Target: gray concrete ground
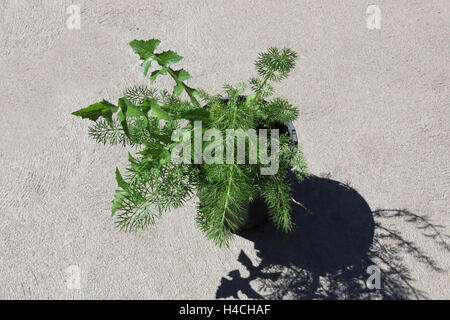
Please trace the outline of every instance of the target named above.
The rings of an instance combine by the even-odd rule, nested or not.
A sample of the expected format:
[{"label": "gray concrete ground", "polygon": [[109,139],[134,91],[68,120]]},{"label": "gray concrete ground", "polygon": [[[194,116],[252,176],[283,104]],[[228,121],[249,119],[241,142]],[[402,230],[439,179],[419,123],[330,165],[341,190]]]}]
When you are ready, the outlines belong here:
[{"label": "gray concrete ground", "polygon": [[[58,1],[0,0],[0,108],[1,112],[0,131],[0,299],[33,298],[94,299],[131,298],[208,299],[218,297],[337,298],[391,297],[410,298],[450,298],[448,236],[449,232],[450,130],[449,78],[450,62],[450,2],[446,0],[420,1],[162,1],[62,0]],[[299,52],[298,65],[290,78],[278,87],[278,95],[286,98],[299,107],[300,117],[295,123],[311,172],[349,185],[356,190],[375,216],[375,233],[387,232],[388,236],[376,236],[372,248],[353,269],[348,265],[322,270],[320,262],[309,269],[290,265],[282,259],[270,266],[261,253],[261,245],[246,237],[236,237],[229,249],[219,249],[203,237],[194,222],[196,201],[192,200],[183,208],[169,213],[149,230],[133,234],[123,233],[116,229],[110,216],[110,206],[115,185],[114,168],[126,166],[126,149],[96,145],[87,135],[88,122],[71,116],[70,112],[104,98],[115,100],[128,85],[145,82],[138,63],[127,43],[134,38],[147,39],[155,37],[162,40],[161,49],[173,49],[185,57],[181,65],[195,77],[189,84],[217,92],[224,82],[235,83],[254,75],[253,62],[257,54],[270,46],[288,46]],[[364,286],[366,266],[375,263],[382,267],[382,290],[369,291],[354,286]],[[368,4],[377,4],[381,11],[381,30],[368,30],[365,19]],[[81,30],[68,30],[66,8],[72,3],[81,7]],[[256,271],[258,265],[285,271],[266,288]],[[293,288],[286,285],[289,273],[298,281]],[[316,247],[303,248],[314,260]],[[80,275],[80,288],[76,289],[77,271]],[[327,205],[328,198],[318,199]]]}]

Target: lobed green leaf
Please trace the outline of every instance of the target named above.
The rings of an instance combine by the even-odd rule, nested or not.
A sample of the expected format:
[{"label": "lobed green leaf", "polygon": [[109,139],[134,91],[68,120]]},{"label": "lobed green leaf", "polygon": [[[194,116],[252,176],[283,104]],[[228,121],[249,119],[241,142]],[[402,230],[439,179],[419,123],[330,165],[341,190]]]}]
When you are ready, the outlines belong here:
[{"label": "lobed green leaf", "polygon": [[87,107],[71,113],[76,116],[79,116],[84,119],[85,118],[89,119],[93,121],[97,121],[99,117],[104,117],[112,127],[112,114],[118,111],[118,107],[112,104],[105,100],[94,104]]},{"label": "lobed green leaf", "polygon": [[163,67],[167,67],[166,68],[175,63],[181,60],[182,60],[183,57],[177,54],[176,52],[169,50],[170,51],[165,51],[161,53],[155,55],[157,58],[158,63]]},{"label": "lobed green leaf", "polygon": [[130,45],[135,53],[139,55],[141,60],[143,60],[142,66],[144,70],[144,75],[146,76],[153,60],[156,60],[157,58],[154,52],[159,45],[160,41],[156,39],[151,39],[146,41],[140,40],[136,40],[130,41]]}]

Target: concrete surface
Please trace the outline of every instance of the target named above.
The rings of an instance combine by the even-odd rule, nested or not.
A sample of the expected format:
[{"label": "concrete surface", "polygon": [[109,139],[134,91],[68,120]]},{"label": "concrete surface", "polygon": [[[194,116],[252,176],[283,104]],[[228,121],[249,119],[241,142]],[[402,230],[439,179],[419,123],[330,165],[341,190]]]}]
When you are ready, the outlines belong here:
[{"label": "concrete surface", "polygon": [[[249,278],[249,268],[237,260],[244,252],[254,267],[263,262],[253,241],[237,236],[228,250],[215,248],[194,225],[195,201],[191,201],[183,208],[169,213],[149,230],[132,234],[123,233],[116,229],[110,216],[110,206],[115,185],[114,168],[126,166],[126,150],[96,144],[87,137],[88,122],[71,116],[71,112],[104,98],[115,100],[128,85],[145,82],[137,58],[128,46],[129,40],[155,38],[162,40],[161,49],[173,49],[185,57],[181,65],[195,77],[189,84],[217,92],[224,82],[235,83],[254,75],[253,62],[257,54],[270,46],[288,46],[299,52],[298,64],[293,75],[278,88],[278,95],[286,98],[299,107],[300,116],[295,125],[312,173],[348,184],[358,192],[372,211],[392,209],[398,214],[390,218],[374,217],[383,230],[391,230],[391,236],[382,238],[384,245],[396,251],[397,240],[402,239],[395,257],[404,266],[395,277],[422,294],[404,293],[403,298],[450,298],[448,235],[449,231],[450,150],[450,54],[450,1],[410,1],[174,1],[0,0],[0,109],[1,113],[0,130],[0,298],[9,299],[100,299],[125,298],[212,299],[230,271],[239,269],[239,277],[247,279],[251,289],[263,296],[258,277]],[[368,4],[377,4],[381,10],[381,30],[368,30],[364,17]],[[72,3],[81,7],[81,30],[68,30],[66,8]],[[319,280],[322,297],[344,298],[364,296],[328,295],[333,279],[322,273]],[[369,275],[361,270],[355,280],[362,284]],[[79,290],[72,281],[79,270],[81,279]],[[420,229],[424,216],[429,217],[428,228]],[[250,296],[236,288],[236,298]]]}]

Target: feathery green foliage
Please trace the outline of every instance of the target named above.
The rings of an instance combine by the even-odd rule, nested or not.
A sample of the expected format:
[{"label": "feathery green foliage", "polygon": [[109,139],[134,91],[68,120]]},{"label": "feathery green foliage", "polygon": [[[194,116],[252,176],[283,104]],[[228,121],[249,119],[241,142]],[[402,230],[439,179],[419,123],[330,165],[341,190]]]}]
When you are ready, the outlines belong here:
[{"label": "feathery green foliage", "polygon": [[279,82],[287,77],[289,73],[295,66],[295,61],[297,57],[297,53],[288,48],[279,49],[274,47],[270,47],[267,52],[260,54],[255,64],[258,74],[263,78],[267,78],[273,81]]},{"label": "feathery green foliage", "polygon": [[262,195],[269,208],[269,213],[272,220],[276,226],[285,232],[293,231],[293,224],[291,220],[290,210],[291,202],[291,188],[286,177],[286,171],[280,169],[277,174],[267,177],[262,185]]},{"label": "feathery green foliage", "polygon": [[126,89],[124,95],[127,99],[135,105],[142,105],[145,100],[155,98],[157,97],[158,92],[156,88],[150,87],[150,88],[144,85],[137,85]]},{"label": "feathery green foliage", "polygon": [[105,144],[108,143],[114,145],[120,145],[124,146],[128,144],[133,144],[132,142],[125,134],[118,119],[115,119],[110,123],[104,119],[99,119],[92,125],[88,128],[90,137],[99,143]]},{"label": "feathery green foliage", "polygon": [[[206,163],[196,163],[192,155],[179,164],[171,158],[173,150],[182,146],[182,139],[172,139],[178,129],[185,129],[184,137],[192,138],[196,121],[202,121],[204,129],[214,128],[219,135],[208,141],[203,141],[200,150],[201,154],[217,143],[223,145],[223,149],[214,149],[212,155],[225,158],[229,156],[234,160],[239,160],[237,156],[236,138],[228,139],[227,132],[231,129],[247,132],[253,129],[278,129],[283,127],[283,123],[295,120],[298,115],[298,110],[286,100],[276,97],[266,101],[274,92],[272,84],[286,78],[295,66],[297,54],[290,49],[269,48],[267,52],[260,54],[255,63],[258,76],[250,78],[249,86],[253,93],[245,95],[246,86],[244,82],[234,85],[224,84],[224,94],[211,94],[202,89],[194,89],[185,83],[192,78],[186,70],[171,68],[183,58],[174,51],[155,52],[161,41],[153,39],[147,41],[134,40],[129,44],[141,60],[144,74],[153,83],[159,76],[169,76],[175,81],[172,90],[162,90],[140,85],[127,88],[116,105],[104,100],[72,114],[95,121],[89,129],[89,135],[98,142],[126,146],[133,146],[134,154],[128,153],[129,164],[123,175],[117,168],[116,177],[118,187],[115,193],[111,212],[119,228],[128,231],[139,230],[152,224],[164,213],[181,206],[196,193],[199,199],[196,220],[200,229],[219,246],[227,245],[233,234],[238,230],[246,206],[257,197],[262,197],[268,205],[270,217],[277,227],[286,232],[291,231],[293,227],[290,215],[291,191],[287,176],[287,171],[292,170],[301,181],[308,177],[306,164],[299,146],[294,146],[290,136],[283,132],[276,142],[279,159],[279,169],[274,175],[261,175],[260,171],[265,165],[259,152],[254,163],[250,161],[251,140],[246,141],[244,164],[238,161]],[[194,139],[190,139],[187,146],[188,150],[195,150]],[[157,69],[150,71],[155,62]],[[205,103],[206,107],[200,105],[199,100]]]}]

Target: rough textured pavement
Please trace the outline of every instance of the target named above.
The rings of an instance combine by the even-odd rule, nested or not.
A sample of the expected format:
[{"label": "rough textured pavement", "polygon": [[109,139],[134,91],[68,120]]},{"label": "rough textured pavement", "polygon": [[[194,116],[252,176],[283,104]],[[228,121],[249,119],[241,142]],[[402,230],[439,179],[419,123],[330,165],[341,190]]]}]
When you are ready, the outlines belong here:
[{"label": "rough textured pavement", "polygon": [[[450,298],[448,235],[449,231],[450,149],[450,1],[159,1],[59,1],[1,0],[0,5],[0,196],[0,298],[49,299],[143,298],[208,299],[217,297],[254,298]],[[286,258],[267,240],[269,236],[282,237],[267,226],[255,236],[236,237],[229,249],[219,249],[204,238],[194,221],[196,203],[193,199],[183,208],[169,213],[149,230],[130,234],[117,231],[110,216],[110,206],[115,185],[114,168],[126,166],[126,149],[96,145],[87,135],[88,122],[71,116],[71,112],[104,98],[116,100],[127,86],[145,82],[137,58],[128,46],[130,39],[162,39],[161,49],[173,49],[185,57],[181,65],[195,77],[189,84],[217,92],[224,82],[237,83],[254,75],[253,62],[257,54],[270,46],[288,46],[299,52],[298,64],[293,75],[278,88],[278,94],[299,107],[300,116],[295,125],[312,174],[324,177],[304,190],[312,190],[312,205],[317,204],[319,220],[300,219],[300,232],[276,243],[297,254],[295,259]],[[347,246],[335,247],[326,241],[332,228],[345,228],[358,218],[364,226],[341,236],[349,243],[355,230],[368,230],[361,234],[364,239],[375,229],[370,253],[356,250],[349,261],[343,258]],[[373,264],[381,266],[381,290],[365,288],[366,267]],[[368,30],[365,15],[368,4],[378,4],[381,11],[381,30]],[[81,30],[68,30],[66,8],[72,3],[81,7]],[[329,199],[339,201],[348,196],[343,205],[352,207],[354,216],[345,223],[346,210]],[[331,263],[317,251],[327,247],[334,257]],[[334,209],[344,219],[331,223],[322,209],[333,217]],[[308,232],[316,237],[310,246]],[[296,239],[302,239],[303,245],[296,246]],[[296,209],[299,218],[306,213]],[[265,276],[274,270],[276,277]],[[79,289],[75,278],[80,274]]]}]

